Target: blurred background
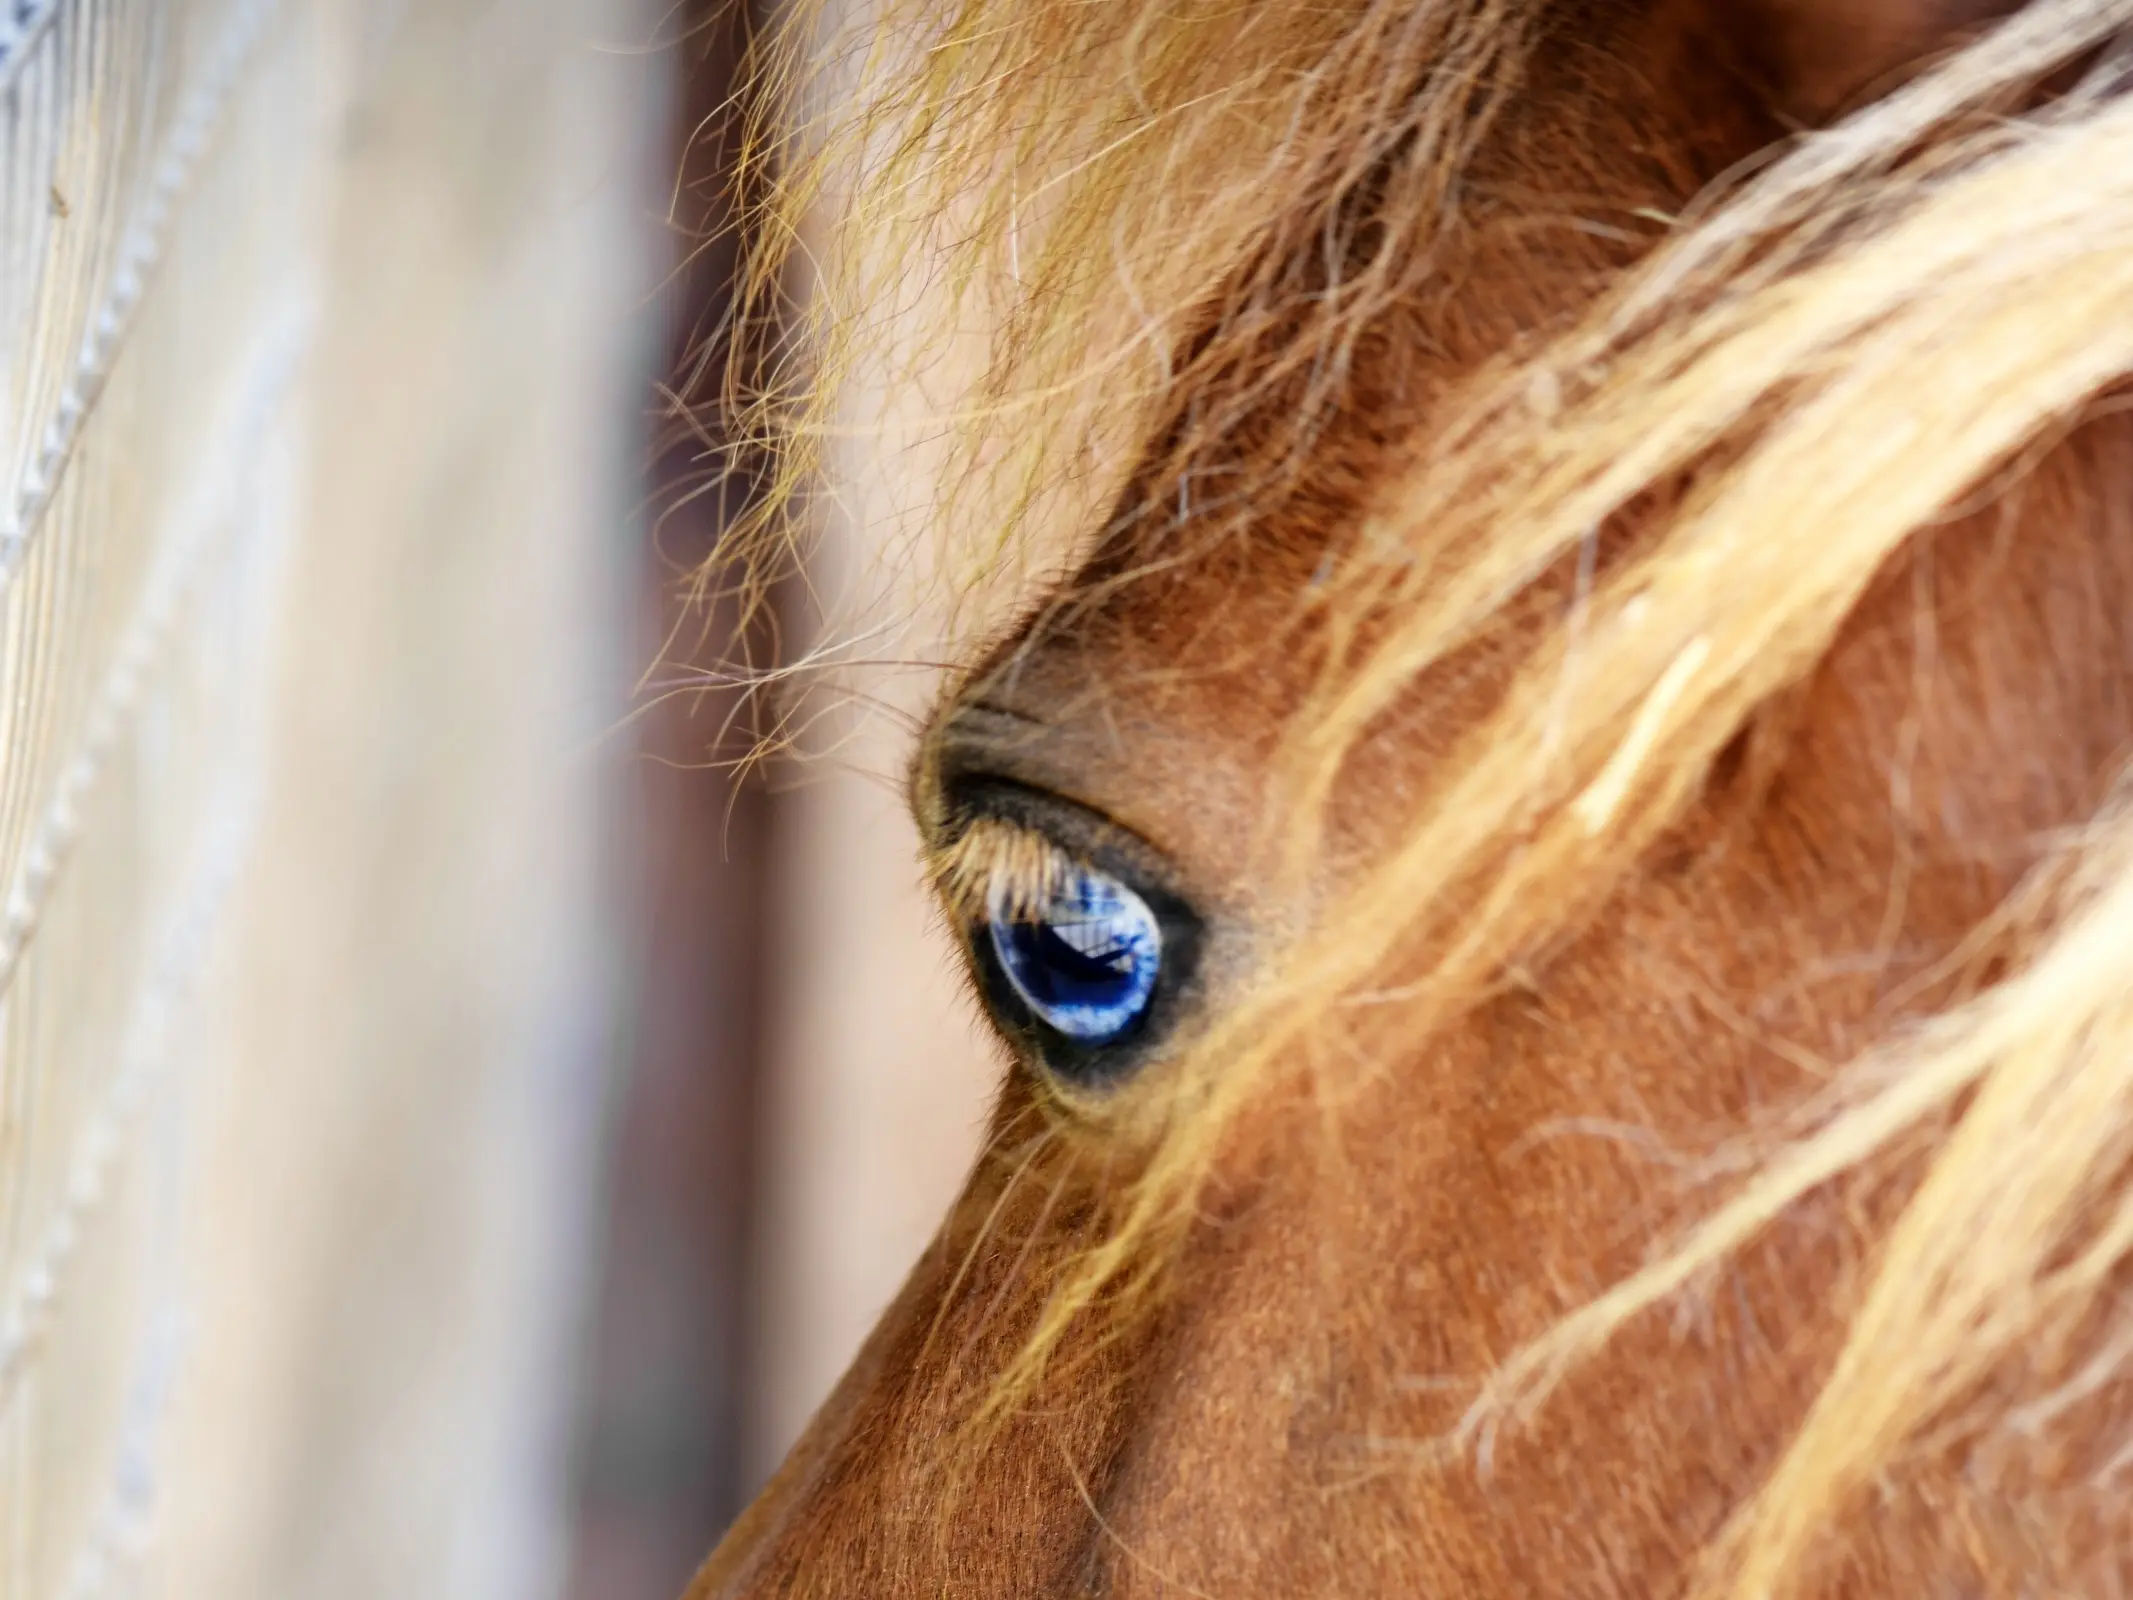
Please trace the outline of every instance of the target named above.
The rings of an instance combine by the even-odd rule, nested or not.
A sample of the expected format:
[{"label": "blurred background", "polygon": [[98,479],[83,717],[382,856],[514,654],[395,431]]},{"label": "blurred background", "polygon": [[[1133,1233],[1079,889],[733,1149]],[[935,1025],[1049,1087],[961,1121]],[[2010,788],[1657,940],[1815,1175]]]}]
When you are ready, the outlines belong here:
[{"label": "blurred background", "polygon": [[[735,777],[757,725],[722,673],[736,619],[681,599],[747,486],[713,481],[721,440],[682,408],[723,311],[733,263],[722,108],[758,10],[696,0],[12,0],[0,28],[0,1600],[147,1594],[234,1600],[672,1597],[777,1460],[902,1278],[969,1162],[994,1067],[924,900],[897,783],[935,674],[922,616],[846,671],[790,756]],[[777,649],[801,652],[880,598],[887,505],[909,503],[920,424],[854,428],[835,511],[775,605]]]}]

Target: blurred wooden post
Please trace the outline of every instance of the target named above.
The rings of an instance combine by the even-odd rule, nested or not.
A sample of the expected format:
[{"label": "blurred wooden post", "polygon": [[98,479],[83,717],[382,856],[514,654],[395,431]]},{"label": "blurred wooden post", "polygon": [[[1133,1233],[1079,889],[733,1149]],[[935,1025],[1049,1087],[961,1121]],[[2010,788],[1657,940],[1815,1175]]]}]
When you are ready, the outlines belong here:
[{"label": "blurred wooden post", "polygon": [[[757,1142],[773,803],[761,781],[737,781],[732,770],[754,735],[739,694],[697,680],[733,646],[730,607],[702,611],[685,603],[685,578],[710,556],[746,485],[717,481],[712,419],[685,425],[650,391],[642,398],[665,442],[654,456],[649,492],[651,548],[641,570],[635,654],[648,673],[631,727],[620,857],[640,952],[624,994],[625,1071],[609,1154],[604,1237],[580,1400],[573,1573],[566,1593],[578,1600],[666,1600],[680,1592],[717,1532],[738,1510],[750,1489],[741,1455],[742,1397],[748,1362],[748,1264],[759,1179]],[[663,393],[682,391],[726,305],[735,253],[724,191],[730,153],[717,112],[729,93],[747,8],[716,0],[693,0],[665,19],[654,56],[676,88],[656,177],[673,205],[666,225],[676,265],[650,306],[664,325]]]}]

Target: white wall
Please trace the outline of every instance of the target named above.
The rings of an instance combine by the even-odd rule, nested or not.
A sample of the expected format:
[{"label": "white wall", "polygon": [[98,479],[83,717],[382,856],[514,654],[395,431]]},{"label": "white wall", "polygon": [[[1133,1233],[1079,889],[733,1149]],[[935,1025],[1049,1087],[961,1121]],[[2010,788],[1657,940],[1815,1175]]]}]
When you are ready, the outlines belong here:
[{"label": "white wall", "polygon": [[404,1596],[522,1600],[551,1586],[561,1524],[561,1419],[601,1079],[610,928],[598,885],[606,733],[627,689],[619,623],[627,591],[646,247],[646,60],[628,52],[651,24],[624,0],[62,0],[19,36],[0,26],[0,839],[0,884],[12,898],[0,965],[0,1597],[152,1592],[226,1600]]}]

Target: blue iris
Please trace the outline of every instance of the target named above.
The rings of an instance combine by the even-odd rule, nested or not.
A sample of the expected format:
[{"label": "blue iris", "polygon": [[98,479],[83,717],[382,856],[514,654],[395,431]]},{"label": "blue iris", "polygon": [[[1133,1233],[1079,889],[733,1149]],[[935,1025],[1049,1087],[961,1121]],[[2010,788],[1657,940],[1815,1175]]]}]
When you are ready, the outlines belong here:
[{"label": "blue iris", "polygon": [[1157,918],[1140,896],[1119,880],[1085,865],[1067,866],[1039,905],[1011,909],[997,891],[989,915],[989,937],[1002,971],[1024,1006],[1057,1032],[1081,1045],[1103,1045],[1123,1035],[1147,1010],[1160,970],[1162,937]]}]

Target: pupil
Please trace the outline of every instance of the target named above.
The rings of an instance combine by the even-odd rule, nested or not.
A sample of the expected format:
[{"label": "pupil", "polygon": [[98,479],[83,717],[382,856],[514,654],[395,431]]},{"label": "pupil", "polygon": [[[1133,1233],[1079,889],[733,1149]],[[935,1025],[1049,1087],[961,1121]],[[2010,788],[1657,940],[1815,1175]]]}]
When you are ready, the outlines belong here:
[{"label": "pupil", "polygon": [[1016,971],[1022,976],[1031,1000],[1052,1005],[1113,1000],[1131,983],[1133,958],[1130,946],[1108,925],[1090,922],[1063,925],[1046,922],[1010,924],[1008,936],[1016,952]]},{"label": "pupil", "polygon": [[1090,1044],[1110,1042],[1136,1022],[1150,1000],[1160,962],[1160,929],[1150,909],[1130,888],[1104,874],[1083,868],[1069,875],[1042,908],[1011,914],[997,905],[990,921],[991,942],[1001,967],[1022,1002],[1043,1021],[1075,1041]]}]

